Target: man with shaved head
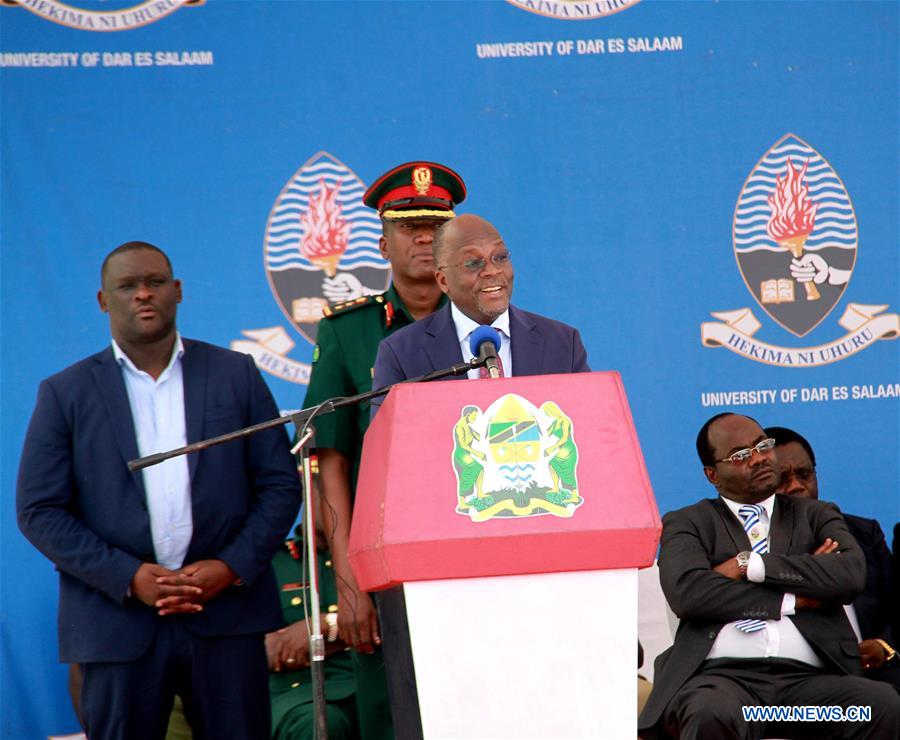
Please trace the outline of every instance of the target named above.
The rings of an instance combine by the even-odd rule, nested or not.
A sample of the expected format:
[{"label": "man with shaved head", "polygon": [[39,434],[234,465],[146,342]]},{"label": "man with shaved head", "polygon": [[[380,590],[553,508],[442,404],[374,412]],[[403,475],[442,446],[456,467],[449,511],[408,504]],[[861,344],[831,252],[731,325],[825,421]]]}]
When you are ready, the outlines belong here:
[{"label": "man with shaved head", "polygon": [[[775,493],[781,479],[772,440],[754,419],[728,412],[707,420],[697,436],[697,449],[707,481],[715,487],[719,495],[665,515],[659,558],[661,584],[669,605],[680,620],[673,646],[656,659],[654,689],[637,723],[641,737],[720,738],[806,737],[875,738],[900,737],[900,697],[891,685],[863,678],[857,642],[842,606],[852,600],[865,584],[865,560],[839,511],[833,504]],[[777,719],[745,714],[749,709],[776,708],[790,710]],[[856,714],[857,707],[871,708],[870,716]]]},{"label": "man with shaved head", "polygon": [[[469,336],[481,326],[492,326],[500,336],[499,357],[503,375],[521,376],[589,371],[585,349],[575,328],[511,306],[514,271],[509,251],[497,228],[480,216],[465,214],[439,226],[432,244],[436,282],[450,302],[432,314],[401,329],[381,342],[375,361],[373,387],[377,388],[469,360],[474,355],[469,347]],[[385,638],[385,658],[398,737],[415,738],[422,736],[402,589],[393,589],[380,593],[378,607],[383,629],[392,639]],[[469,371],[469,377],[478,378],[482,374],[477,369]],[[372,403],[373,414],[378,408],[377,402]]]},{"label": "man with shaved head", "polygon": [[[432,246],[435,264],[435,277],[440,288],[449,298],[449,304],[428,317],[399,331],[381,343],[374,367],[374,387],[379,387],[468,360],[474,355],[469,348],[469,337],[479,326],[490,325],[500,334],[499,355],[504,376],[518,376],[589,371],[586,353],[577,330],[565,324],[519,309],[511,304],[514,275],[511,254],[498,230],[484,218],[473,214],[465,214],[443,225],[437,230]],[[469,372],[469,377],[480,377],[477,369]]]}]

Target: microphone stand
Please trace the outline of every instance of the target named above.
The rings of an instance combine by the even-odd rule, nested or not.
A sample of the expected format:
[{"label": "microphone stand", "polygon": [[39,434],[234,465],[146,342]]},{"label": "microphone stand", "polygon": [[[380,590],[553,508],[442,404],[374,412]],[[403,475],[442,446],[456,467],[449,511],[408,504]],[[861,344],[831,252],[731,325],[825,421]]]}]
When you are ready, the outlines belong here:
[{"label": "microphone stand", "polygon": [[318,583],[318,563],[316,541],[315,512],[312,499],[312,477],[309,441],[313,438],[314,430],[311,414],[303,427],[298,427],[298,440],[290,451],[295,457],[299,456],[298,468],[303,484],[303,526],[306,554],[307,569],[306,573],[309,597],[310,614],[308,623],[309,631],[309,646],[314,712],[314,740],[328,740],[327,716],[325,709],[324,665],[325,649],[321,626],[321,612]]},{"label": "microphone stand", "polygon": [[447,377],[465,374],[470,370],[480,368],[486,364],[488,358],[473,358],[472,360],[454,365],[446,369],[438,370],[364,393],[352,396],[329,399],[319,405],[288,414],[228,433],[164,452],[156,453],[132,460],[127,463],[129,471],[134,472],[157,464],[171,458],[199,451],[289,423],[293,423],[299,431],[312,417],[331,412],[339,408],[355,405],[386,394],[396,385],[431,381]]},{"label": "microphone stand", "polygon": [[314,435],[313,418],[336,409],[361,403],[387,394],[394,385],[424,382],[465,374],[470,370],[484,366],[488,357],[476,357],[471,360],[361,394],[329,399],[317,406],[305,409],[222,435],[193,443],[179,448],[138,458],[127,463],[128,469],[134,472],[178,456],[199,451],[293,422],[297,431],[298,439],[291,451],[296,457],[299,452],[298,472],[301,476],[303,485],[303,527],[308,568],[306,574],[310,597],[310,648],[314,719],[315,740],[327,740],[328,734],[325,700],[324,671],[325,647],[321,627],[321,613],[318,586],[315,516],[312,500],[312,479],[310,461],[309,442]]}]

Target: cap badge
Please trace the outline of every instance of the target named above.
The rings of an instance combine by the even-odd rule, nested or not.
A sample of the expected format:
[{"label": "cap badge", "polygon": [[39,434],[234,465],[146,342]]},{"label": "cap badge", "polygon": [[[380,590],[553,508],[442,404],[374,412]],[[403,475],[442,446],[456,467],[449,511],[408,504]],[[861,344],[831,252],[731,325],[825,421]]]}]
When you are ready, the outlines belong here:
[{"label": "cap badge", "polygon": [[412,181],[418,195],[426,195],[431,187],[433,179],[431,168],[426,166],[419,166],[414,169],[412,173]]}]

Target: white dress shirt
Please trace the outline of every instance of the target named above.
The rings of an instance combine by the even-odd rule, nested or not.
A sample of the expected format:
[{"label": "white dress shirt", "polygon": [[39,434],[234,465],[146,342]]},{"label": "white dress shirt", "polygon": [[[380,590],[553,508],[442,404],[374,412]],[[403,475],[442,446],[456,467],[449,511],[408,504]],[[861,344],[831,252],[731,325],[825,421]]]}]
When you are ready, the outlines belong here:
[{"label": "white dress shirt", "polygon": [[[180,335],[176,335],[176,341],[169,364],[156,380],[136,367],[113,339],[112,346],[115,357],[120,366],[128,395],[139,453],[141,457],[187,445],[182,364],[181,360],[184,350]],[[186,456],[179,456],[142,470],[154,549],[157,562],[164,567],[174,570],[182,566],[192,535],[192,510],[188,462]]]},{"label": "white dress shirt", "polygon": [[[470,361],[474,356],[469,346],[469,337],[474,330],[481,326],[462,312],[451,301],[451,315],[456,331],[464,361]],[[490,324],[499,332],[501,339],[501,344],[498,354],[502,363],[504,377],[509,377],[513,375],[511,352],[511,340],[509,322],[509,313],[508,308]],[[477,380],[480,376],[480,367],[468,371],[468,378]]]},{"label": "white dress shirt", "polygon": [[[748,634],[736,628],[734,622],[723,625],[708,655],[707,659],[724,658],[749,659],[781,658],[792,659],[817,667],[823,667],[823,663],[791,620],[786,618],[795,613],[796,595],[785,592],[781,609],[781,619],[767,619],[765,628]],[[763,583],[765,579],[765,564],[761,555],[751,552],[746,580],[757,583]],[[762,537],[768,537],[776,499],[773,495],[758,503],[764,508],[759,522]],[[742,504],[720,497],[743,529],[743,522],[738,513]],[[769,538],[769,552],[773,548]]]}]

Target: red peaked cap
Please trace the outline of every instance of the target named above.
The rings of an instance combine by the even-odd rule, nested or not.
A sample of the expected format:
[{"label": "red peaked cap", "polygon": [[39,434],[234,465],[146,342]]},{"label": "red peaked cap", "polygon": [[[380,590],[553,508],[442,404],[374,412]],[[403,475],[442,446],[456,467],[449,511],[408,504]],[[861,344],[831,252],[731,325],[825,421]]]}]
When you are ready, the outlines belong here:
[{"label": "red peaked cap", "polygon": [[381,218],[392,221],[410,218],[448,220],[455,216],[454,207],[466,198],[466,189],[462,178],[453,170],[443,165],[425,161],[413,161],[393,168],[381,176],[368,188],[363,197],[364,204],[377,210]]}]

